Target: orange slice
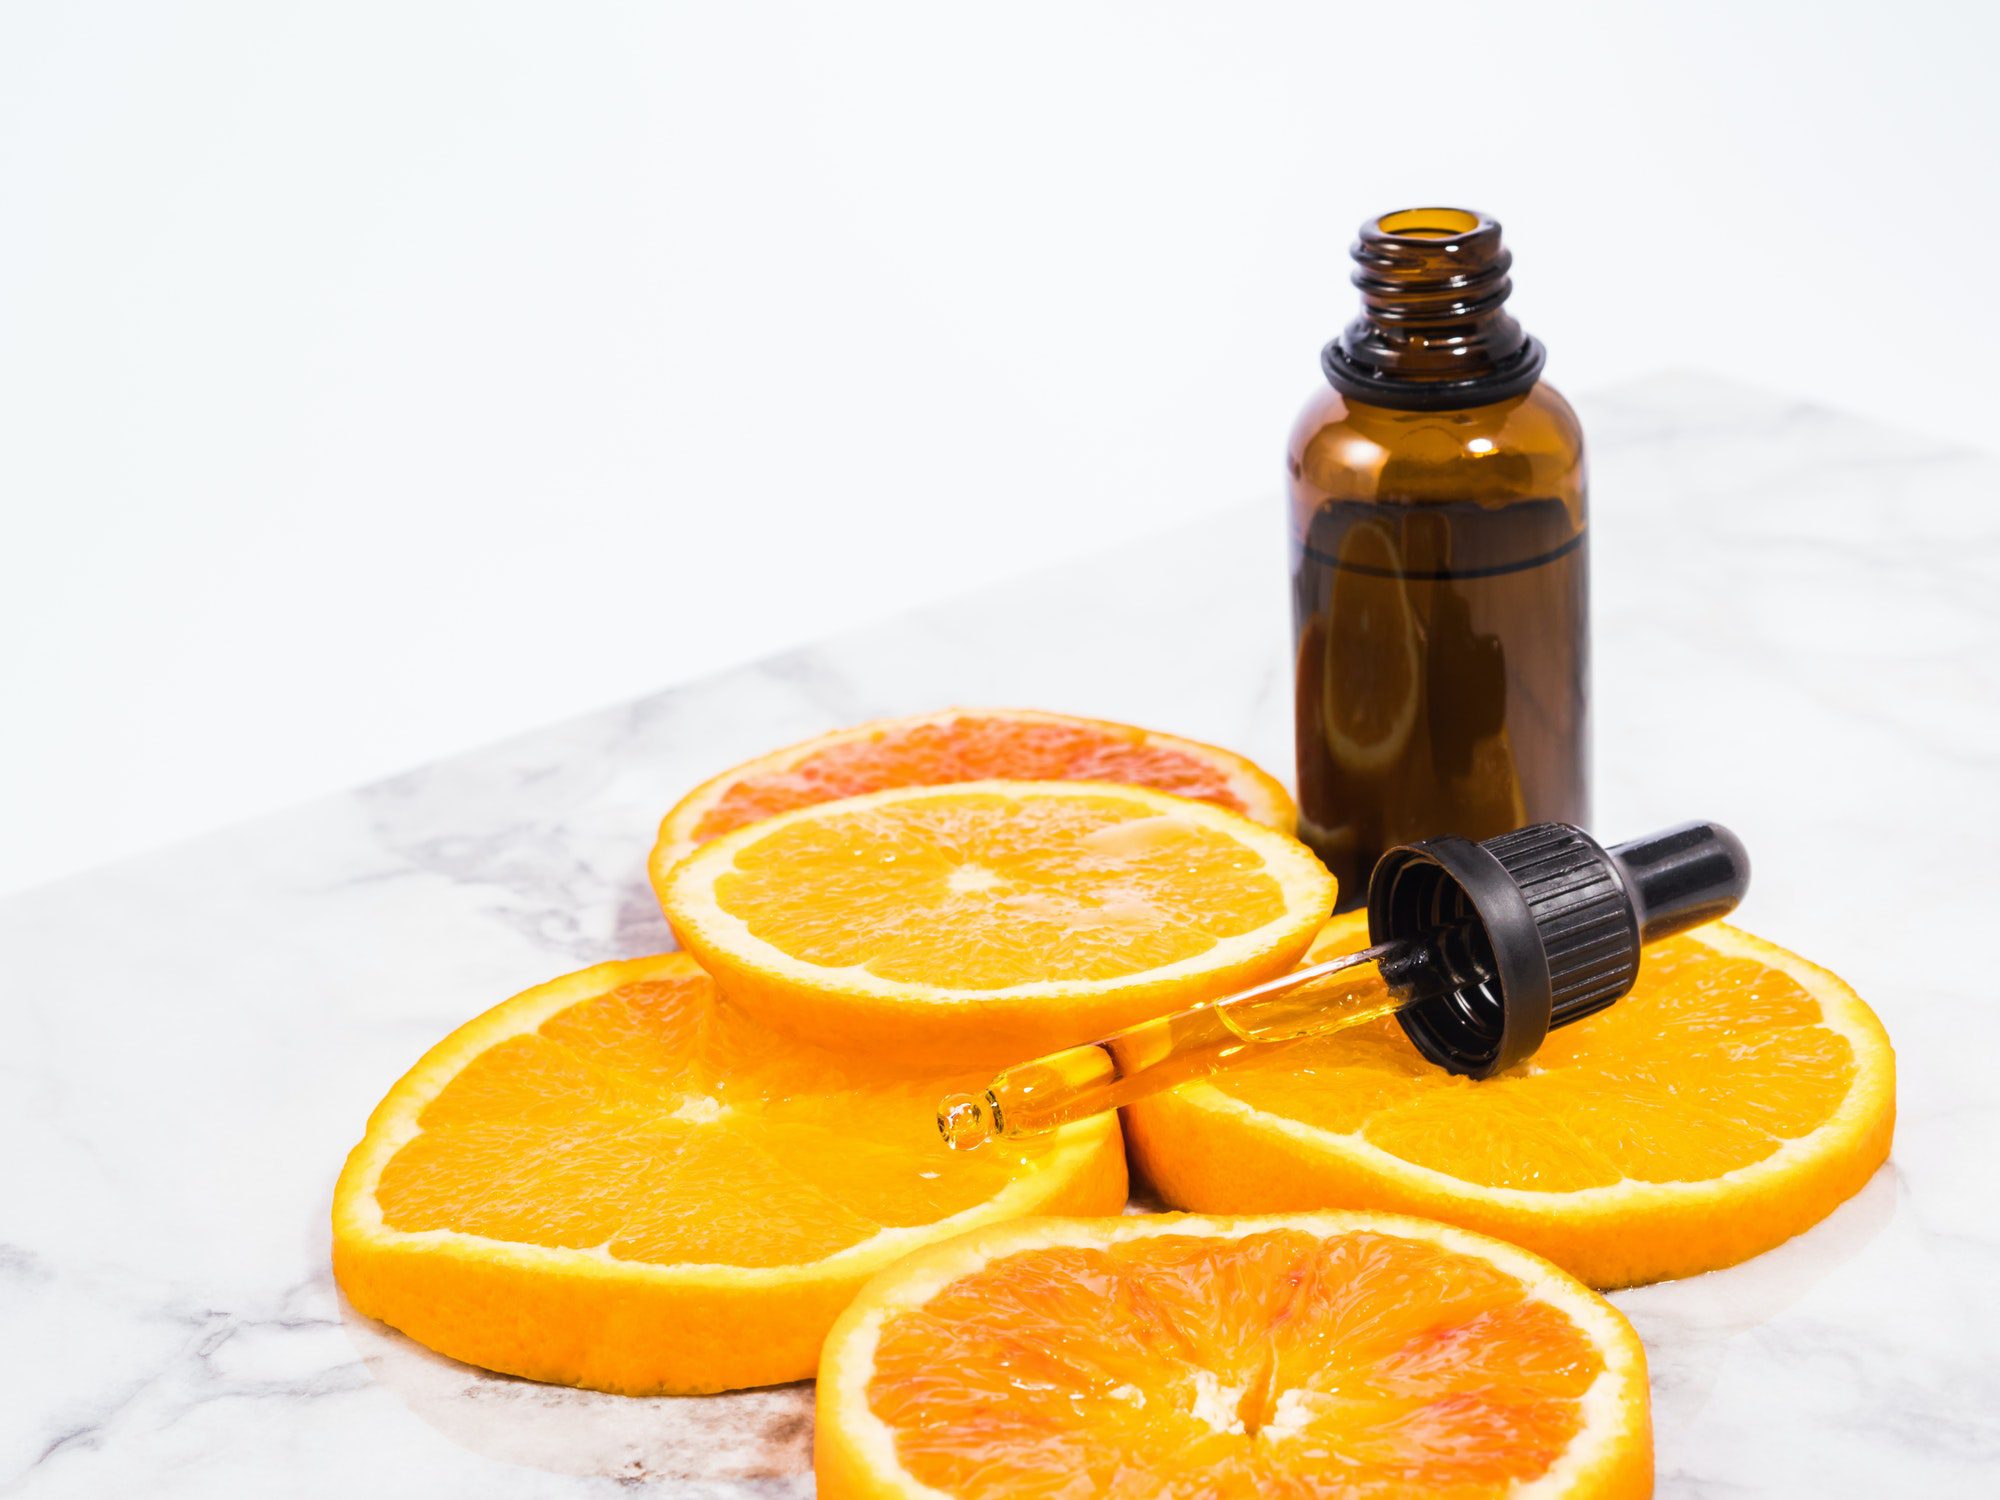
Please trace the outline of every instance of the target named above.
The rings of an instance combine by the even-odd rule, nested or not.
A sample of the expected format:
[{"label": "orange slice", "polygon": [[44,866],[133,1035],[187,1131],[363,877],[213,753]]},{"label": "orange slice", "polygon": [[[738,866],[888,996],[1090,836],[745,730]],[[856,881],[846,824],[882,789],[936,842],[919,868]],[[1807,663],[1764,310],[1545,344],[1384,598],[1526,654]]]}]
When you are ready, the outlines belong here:
[{"label": "orange slice", "polygon": [[1125,1200],[1124,1162],[1115,1123],[1082,1122],[1042,1145],[971,1163],[943,1148],[931,1120],[941,1080],[825,1054],[774,1037],[716,1000],[713,985],[684,954],[600,965],[529,990],[474,1019],[431,1049],[378,1106],[338,1181],[333,1210],[334,1271],[355,1308],[456,1359],[529,1378],[623,1393],[701,1392],[809,1377],[829,1324],[866,1278],[915,1247],[997,1219],[1039,1212],[1116,1213]]},{"label": "orange slice", "polygon": [[1210,802],[1290,834],[1297,812],[1284,787],[1246,758],[1215,746],[1121,723],[1045,712],[1009,709],[950,709],[927,714],[867,722],[769,753],[717,775],[691,791],[665,816],[650,863],[656,887],[672,864],[701,842],[775,813],[892,787],[947,784],[992,779],[1090,781],[1135,784]]},{"label": "orange slice", "polygon": [[996,781],[891,790],[796,810],[735,830],[700,847],[669,874],[662,901],[680,944],[699,958],[733,1002],[817,1042],[890,1054],[998,1063],[1026,1057],[1280,973],[1302,954],[1333,901],[1334,882],[1310,852],[1292,838],[1215,806],[1140,788],[1077,783]]},{"label": "orange slice", "polygon": [[[1416,1213],[1499,1236],[1543,1255],[1594,1286],[1615,1287],[1696,1273],[1740,1262],[1806,1229],[1858,1190],[1887,1156],[1894,1118],[1894,1056],[1879,1021],[1844,982],[1793,953],[1721,923],[1648,947],[1637,988],[1608,1011],[1554,1033],[1529,1063],[1484,1083],[1450,1076],[1421,1059],[1392,1018],[1306,1042],[1133,1105],[1125,1114],[1136,1161],[1171,1204],[1215,1213],[1361,1207]],[[1313,953],[1324,958],[1365,944],[1365,923],[1358,913],[1331,923]]]},{"label": "orange slice", "polygon": [[903,1260],[865,1287],[829,1335],[820,1368],[815,1463],[821,1500],[1051,1500],[1076,1496],[1232,1500],[1236,1497],[1619,1497],[1651,1494],[1652,1459],[1645,1357],[1632,1328],[1612,1306],[1550,1265],[1512,1246],[1431,1222],[1388,1215],[1325,1214],[1232,1220],[1179,1217],[1020,1221],[971,1234]]},{"label": "orange slice", "polygon": [[1351,524],[1340,542],[1318,687],[1319,726],[1331,760],[1350,778],[1385,771],[1401,760],[1411,741],[1425,689],[1420,646],[1421,631],[1403,580],[1403,561],[1391,526],[1377,520]]}]

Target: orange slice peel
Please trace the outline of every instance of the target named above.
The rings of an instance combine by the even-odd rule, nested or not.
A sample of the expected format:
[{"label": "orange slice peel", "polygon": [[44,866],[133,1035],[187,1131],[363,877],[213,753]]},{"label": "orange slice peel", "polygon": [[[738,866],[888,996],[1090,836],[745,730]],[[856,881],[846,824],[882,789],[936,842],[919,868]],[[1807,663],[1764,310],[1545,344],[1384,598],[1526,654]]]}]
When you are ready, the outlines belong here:
[{"label": "orange slice peel", "polygon": [[835,731],[758,756],[706,780],[683,797],[663,819],[649,866],[656,887],[663,885],[666,872],[699,843],[764,817],[814,804],[896,787],[1002,779],[1096,781],[1140,785],[1213,803],[1290,834],[1297,810],[1283,786],[1244,756],[1200,741],[1106,720],[1032,710],[953,708],[931,713],[876,720]]},{"label": "orange slice peel", "polygon": [[1123,1025],[1274,976],[1302,955],[1333,901],[1335,882],[1303,844],[1222,808],[1137,787],[1077,783],[995,781],[895,789],[794,810],[715,838],[672,869],[662,901],[680,944],[696,956],[736,1005],[819,1043],[895,1056],[999,1064],[1090,1039]]},{"label": "orange slice peel", "polygon": [[1218,1499],[1268,1495],[1617,1497],[1651,1493],[1651,1433],[1644,1353],[1628,1322],[1599,1296],[1520,1248],[1432,1222],[1386,1215],[1332,1213],[1235,1219],[1168,1216],[1111,1220],[1030,1220],[992,1227],[917,1253],[869,1282],[830,1333],[819,1370],[815,1467],[822,1500],[1034,1500],[1080,1494]]},{"label": "orange slice peel", "polygon": [[1039,1212],[1116,1213],[1126,1198],[1123,1152],[1114,1120],[1087,1121],[986,1164],[968,1164],[938,1142],[929,1112],[942,1078],[819,1052],[774,1035],[717,1001],[712,983],[684,953],[596,966],[526,991],[469,1022],[432,1048],[377,1107],[338,1181],[332,1218],[335,1275],[353,1305],[444,1354],[508,1374],[626,1394],[694,1393],[807,1378],[827,1328],[861,1283],[911,1249],[990,1221]]},{"label": "orange slice peel", "polygon": [[[1617,1287],[1694,1274],[1743,1261],[1807,1229],[1863,1186],[1888,1154],[1895,1115],[1895,1058],[1879,1021],[1848,985],[1824,969],[1729,924],[1714,923],[1648,948],[1636,989],[1606,1012],[1556,1032],[1528,1063],[1483,1083],[1447,1075],[1420,1058],[1391,1018],[1283,1050],[1131,1105],[1124,1116],[1135,1163],[1172,1205],[1219,1214],[1341,1208],[1415,1213],[1496,1236],[1537,1252],[1594,1286]],[[1358,913],[1331,922],[1309,957],[1329,957],[1367,942]]]}]

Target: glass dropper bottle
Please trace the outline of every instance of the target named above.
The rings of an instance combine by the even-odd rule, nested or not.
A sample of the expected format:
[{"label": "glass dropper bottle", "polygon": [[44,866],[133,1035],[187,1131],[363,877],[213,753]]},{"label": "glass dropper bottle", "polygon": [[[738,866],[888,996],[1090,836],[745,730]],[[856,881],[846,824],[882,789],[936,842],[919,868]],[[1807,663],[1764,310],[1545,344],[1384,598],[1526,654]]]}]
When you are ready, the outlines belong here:
[{"label": "glass dropper bottle", "polygon": [[1570,825],[1545,822],[1478,843],[1450,836],[1401,846],[1384,855],[1371,874],[1368,905],[1373,947],[1286,974],[1229,997],[1143,1022],[1099,1041],[1070,1048],[1003,1070],[981,1094],[952,1094],[938,1106],[938,1128],[950,1147],[968,1150],[992,1139],[1034,1137],[1255,1056],[1269,1058],[1268,1047],[1333,1033],[1392,1013],[1422,1055],[1453,1072],[1482,1079],[1524,1062],[1550,1031],[1597,1013],[1631,990],[1644,945],[1728,913],[1747,889],[1749,860],[1740,840],[1716,823],[1688,823],[1607,849]]}]

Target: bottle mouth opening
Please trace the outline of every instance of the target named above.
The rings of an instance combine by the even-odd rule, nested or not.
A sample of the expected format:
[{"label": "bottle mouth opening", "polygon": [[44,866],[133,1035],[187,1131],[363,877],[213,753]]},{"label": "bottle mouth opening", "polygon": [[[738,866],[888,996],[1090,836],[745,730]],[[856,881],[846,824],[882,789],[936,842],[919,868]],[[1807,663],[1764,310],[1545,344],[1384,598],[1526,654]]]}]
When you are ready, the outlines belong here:
[{"label": "bottle mouth opening", "polygon": [[1542,365],[1542,350],[1505,311],[1512,257],[1503,244],[1500,222],[1485,214],[1461,208],[1432,206],[1400,209],[1364,222],[1350,253],[1356,265],[1350,277],[1361,293],[1364,313],[1322,352],[1322,367],[1333,387],[1358,400],[1395,408],[1439,410],[1494,402],[1524,393],[1535,383]]},{"label": "bottle mouth opening", "polygon": [[1432,241],[1457,238],[1474,232],[1489,222],[1483,215],[1462,209],[1438,207],[1424,207],[1396,211],[1379,217],[1372,226],[1380,235],[1391,238]]}]

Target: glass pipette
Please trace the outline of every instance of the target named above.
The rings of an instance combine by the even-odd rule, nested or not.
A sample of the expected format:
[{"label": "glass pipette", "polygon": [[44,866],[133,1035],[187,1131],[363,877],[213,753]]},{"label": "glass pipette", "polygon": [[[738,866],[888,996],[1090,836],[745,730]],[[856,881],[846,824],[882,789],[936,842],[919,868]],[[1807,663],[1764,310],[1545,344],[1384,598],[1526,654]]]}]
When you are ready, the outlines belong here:
[{"label": "glass pipette", "polygon": [[981,1093],[949,1095],[937,1108],[938,1130],[954,1149],[970,1149],[992,1139],[1037,1136],[1266,1052],[1270,1046],[1328,1035],[1393,1013],[1421,1053],[1452,1071],[1482,1078],[1526,1060],[1550,1030],[1594,1014],[1631,990],[1642,945],[1728,913],[1747,888],[1749,863],[1740,841],[1717,824],[1685,824],[1608,850],[1568,824],[1539,824],[1478,844],[1457,837],[1428,840],[1389,851],[1370,878],[1369,917],[1373,947],[1283,975],[1234,995],[1148,1020],[1108,1037],[1005,1069]]},{"label": "glass pipette", "polygon": [[1293,972],[1223,1000],[1146,1021],[1096,1042],[1066,1049],[1000,1072],[981,1095],[951,1095],[939,1105],[938,1124],[946,1142],[956,1149],[970,1149],[995,1136],[1036,1136],[1225,1067],[1244,1051],[1331,1033],[1390,1014],[1431,991],[1389,983],[1383,967],[1422,967],[1428,955],[1423,948],[1389,942]]}]

